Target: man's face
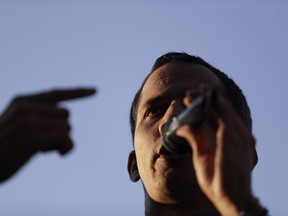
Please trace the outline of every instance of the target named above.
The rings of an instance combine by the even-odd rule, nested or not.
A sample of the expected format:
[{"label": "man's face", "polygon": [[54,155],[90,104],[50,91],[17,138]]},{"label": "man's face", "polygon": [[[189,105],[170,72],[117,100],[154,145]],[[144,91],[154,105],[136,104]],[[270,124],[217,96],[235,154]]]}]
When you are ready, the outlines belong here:
[{"label": "man's face", "polygon": [[203,83],[207,88],[220,87],[220,82],[214,73],[204,66],[187,63],[171,63],[162,66],[153,72],[144,85],[139,101],[135,131],[134,144],[138,169],[142,181],[150,197],[157,202],[169,204],[191,200],[200,192],[195,176],[192,163],[192,156],[190,152],[182,155],[173,155],[169,153],[164,149],[161,134],[161,129],[167,120],[173,116],[177,115],[184,110],[183,99],[187,90],[197,90]]}]

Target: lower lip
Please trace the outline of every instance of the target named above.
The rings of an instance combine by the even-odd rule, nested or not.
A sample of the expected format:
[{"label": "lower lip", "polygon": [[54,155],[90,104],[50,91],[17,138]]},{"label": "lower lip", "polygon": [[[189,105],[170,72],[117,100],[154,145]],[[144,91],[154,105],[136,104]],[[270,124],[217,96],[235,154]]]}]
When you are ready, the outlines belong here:
[{"label": "lower lip", "polygon": [[165,161],[165,162],[169,161],[173,162],[171,161],[180,161],[189,159],[190,162],[192,155],[189,153],[185,154],[164,154],[158,155],[160,156],[156,159],[160,161]]}]

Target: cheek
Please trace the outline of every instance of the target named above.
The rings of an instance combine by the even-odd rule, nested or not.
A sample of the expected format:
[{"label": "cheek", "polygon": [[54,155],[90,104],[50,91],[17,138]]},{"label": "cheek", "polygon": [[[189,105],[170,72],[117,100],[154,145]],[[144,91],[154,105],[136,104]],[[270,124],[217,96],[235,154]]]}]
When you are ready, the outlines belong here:
[{"label": "cheek", "polygon": [[150,154],[155,150],[159,142],[160,135],[156,126],[143,126],[136,128],[135,132],[134,143],[135,149],[139,156],[141,156],[145,158],[146,157],[142,155]]},{"label": "cheek", "polygon": [[144,136],[139,136],[139,132],[138,135],[135,136],[134,140],[134,144],[136,155],[138,167],[139,168],[144,165],[142,164],[145,163],[145,158],[149,159],[148,158],[150,153],[151,155],[151,150],[150,143],[146,137]]},{"label": "cheek", "polygon": [[[151,121],[147,120],[148,121],[143,120],[142,122],[139,122],[135,129],[135,136],[136,136],[144,142],[148,142],[152,143],[159,138],[160,134],[159,130],[160,120],[154,120],[156,121],[149,120]],[[144,139],[146,140],[143,140]]]},{"label": "cheek", "polygon": [[147,147],[144,143],[140,143],[136,144],[135,142],[135,148],[137,164],[139,173],[141,178],[143,182],[147,182],[146,181],[149,172],[149,168],[151,167],[149,156],[151,159],[151,151],[149,154],[149,149],[147,149]]},{"label": "cheek", "polygon": [[152,165],[153,157],[156,153],[160,135],[157,132],[153,126],[149,127],[143,125],[141,126],[136,128],[135,132],[134,143],[138,168],[140,172],[141,176],[142,175],[144,170],[146,170],[150,169]]}]

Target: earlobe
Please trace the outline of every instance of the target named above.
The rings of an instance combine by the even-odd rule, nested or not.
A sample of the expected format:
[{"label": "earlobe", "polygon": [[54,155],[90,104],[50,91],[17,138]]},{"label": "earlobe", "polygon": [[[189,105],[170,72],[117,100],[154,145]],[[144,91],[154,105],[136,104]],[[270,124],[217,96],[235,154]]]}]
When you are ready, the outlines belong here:
[{"label": "earlobe", "polygon": [[128,164],[127,167],[130,178],[132,182],[137,182],[140,178],[140,177],[137,164],[135,151],[134,150],[130,152],[128,160]]}]

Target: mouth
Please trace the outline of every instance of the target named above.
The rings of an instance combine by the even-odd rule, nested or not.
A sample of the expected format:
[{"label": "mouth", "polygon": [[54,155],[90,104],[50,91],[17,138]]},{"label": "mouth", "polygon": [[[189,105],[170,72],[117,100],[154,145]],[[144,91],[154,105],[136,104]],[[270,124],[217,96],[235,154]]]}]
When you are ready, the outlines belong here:
[{"label": "mouth", "polygon": [[169,152],[162,144],[155,156],[155,161],[164,162],[173,164],[177,164],[188,160],[187,159],[188,157],[189,162],[191,162],[192,154],[191,152],[181,153],[183,154],[177,154]]}]

